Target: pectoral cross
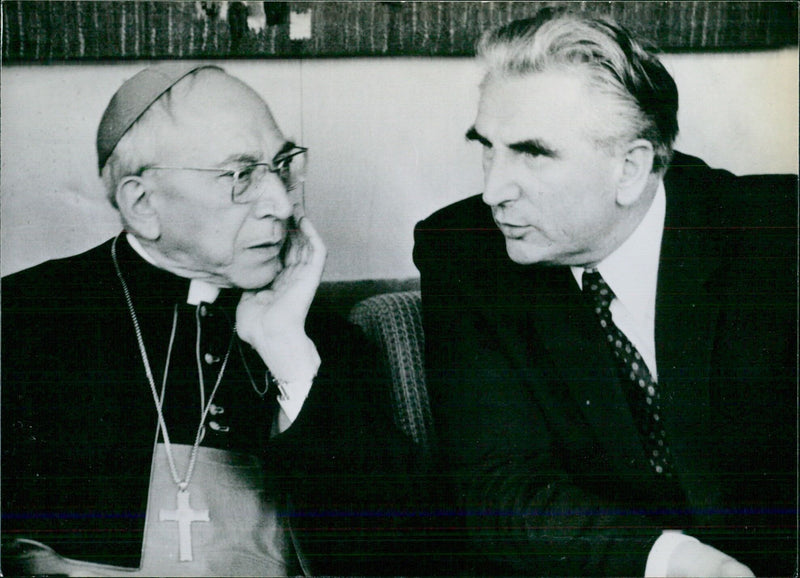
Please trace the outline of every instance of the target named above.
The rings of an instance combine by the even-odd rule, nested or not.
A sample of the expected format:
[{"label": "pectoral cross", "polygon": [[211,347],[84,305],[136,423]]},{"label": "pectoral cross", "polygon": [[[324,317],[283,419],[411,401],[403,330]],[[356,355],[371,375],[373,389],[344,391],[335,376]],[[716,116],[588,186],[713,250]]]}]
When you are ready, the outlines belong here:
[{"label": "pectoral cross", "polygon": [[178,523],[179,535],[179,545],[180,561],[192,561],[193,557],[191,539],[191,522],[210,522],[209,510],[195,510],[191,508],[189,501],[190,496],[188,491],[184,490],[179,490],[177,494],[177,509],[173,510],[160,509],[159,514],[159,521],[174,521]]}]

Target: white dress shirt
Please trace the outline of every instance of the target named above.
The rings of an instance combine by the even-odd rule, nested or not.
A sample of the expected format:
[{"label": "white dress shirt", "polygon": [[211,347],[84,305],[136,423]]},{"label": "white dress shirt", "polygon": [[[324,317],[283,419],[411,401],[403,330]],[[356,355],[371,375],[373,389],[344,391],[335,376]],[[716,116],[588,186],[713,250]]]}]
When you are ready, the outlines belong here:
[{"label": "white dress shirt", "polygon": [[[616,298],[609,304],[613,322],[628,338],[640,353],[653,377],[657,382],[657,365],[655,353],[655,304],[659,257],[666,209],[666,197],[664,187],[661,182],[651,205],[644,218],[630,236],[618,248],[595,267],[614,293]],[[582,287],[583,267],[570,267],[577,284]]]}]

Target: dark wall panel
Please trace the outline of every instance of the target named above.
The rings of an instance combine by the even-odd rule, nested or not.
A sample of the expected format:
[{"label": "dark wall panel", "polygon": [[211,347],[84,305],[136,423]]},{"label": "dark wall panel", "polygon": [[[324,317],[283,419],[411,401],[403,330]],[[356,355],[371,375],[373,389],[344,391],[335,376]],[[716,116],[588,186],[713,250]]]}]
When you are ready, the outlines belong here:
[{"label": "dark wall panel", "polygon": [[[2,3],[3,36],[2,55],[4,62],[171,58],[390,56],[461,56],[473,54],[476,39],[485,28],[532,15],[545,5],[564,5],[594,13],[608,13],[664,50],[720,50],[772,48],[797,44],[797,2],[682,1],[666,2],[249,2],[224,2],[171,0],[150,2],[118,1],[51,1],[7,0]],[[311,36],[306,39],[291,39],[292,13],[311,14]]]}]

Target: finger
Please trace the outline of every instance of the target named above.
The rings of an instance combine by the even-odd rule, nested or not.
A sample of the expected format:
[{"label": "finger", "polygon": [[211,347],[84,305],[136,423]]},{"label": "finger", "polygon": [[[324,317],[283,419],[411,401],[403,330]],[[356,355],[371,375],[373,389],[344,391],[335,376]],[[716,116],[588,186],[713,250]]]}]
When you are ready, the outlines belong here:
[{"label": "finger", "polygon": [[324,248],[324,242],[309,218],[304,216],[298,223],[299,230],[311,243],[316,248]]},{"label": "finger", "polygon": [[302,186],[301,186],[298,191],[293,191],[294,196],[293,203],[293,212],[294,222],[299,223],[305,216],[305,209],[304,190]]},{"label": "finger", "polygon": [[297,265],[300,261],[300,252],[305,242],[302,233],[298,230],[292,230],[289,234],[286,242],[288,245],[284,258],[284,265],[287,267],[291,267]]},{"label": "finger", "polygon": [[298,261],[298,265],[304,265],[308,263],[310,259],[312,250],[309,242],[303,242],[301,246],[298,249],[297,255]]},{"label": "finger", "polygon": [[301,231],[310,244],[310,257],[320,269],[323,267],[327,256],[327,249],[322,238],[310,220],[307,217],[300,220],[299,227]]}]

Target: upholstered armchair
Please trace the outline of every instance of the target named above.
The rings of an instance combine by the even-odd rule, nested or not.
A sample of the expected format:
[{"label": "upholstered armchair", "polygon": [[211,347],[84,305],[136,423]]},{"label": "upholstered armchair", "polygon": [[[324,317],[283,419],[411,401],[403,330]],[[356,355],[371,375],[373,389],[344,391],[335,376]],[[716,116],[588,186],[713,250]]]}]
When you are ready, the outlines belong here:
[{"label": "upholstered armchair", "polygon": [[360,301],[351,310],[349,315],[350,321],[361,327],[365,334],[379,348],[392,383],[392,400],[396,424],[428,453],[433,442],[432,420],[424,373],[424,338],[421,320],[420,293],[417,289],[377,294]]}]

